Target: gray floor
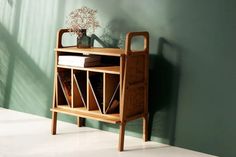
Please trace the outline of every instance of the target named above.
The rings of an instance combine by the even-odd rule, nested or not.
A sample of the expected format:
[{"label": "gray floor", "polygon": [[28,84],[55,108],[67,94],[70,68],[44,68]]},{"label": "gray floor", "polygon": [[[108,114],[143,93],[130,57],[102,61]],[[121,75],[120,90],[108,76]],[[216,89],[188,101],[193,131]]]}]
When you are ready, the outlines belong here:
[{"label": "gray floor", "polygon": [[58,134],[53,137],[50,133],[51,120],[46,118],[36,116],[0,108],[0,157],[76,157],[87,157],[91,156],[102,157],[139,157],[143,156],[150,157],[212,157],[209,155],[197,152],[154,142],[143,142],[142,139],[126,136],[125,139],[125,152],[117,152],[118,134],[103,131],[85,127],[79,128],[73,124],[62,122],[58,122]]}]

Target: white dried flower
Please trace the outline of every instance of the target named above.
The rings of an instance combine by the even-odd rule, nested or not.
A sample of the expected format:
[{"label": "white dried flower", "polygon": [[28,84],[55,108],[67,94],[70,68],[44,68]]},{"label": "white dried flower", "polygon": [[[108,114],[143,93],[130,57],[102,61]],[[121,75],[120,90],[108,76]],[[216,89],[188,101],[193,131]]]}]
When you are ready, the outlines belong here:
[{"label": "white dried flower", "polygon": [[96,20],[96,16],[97,10],[92,9],[85,6],[82,6],[84,7],[75,10],[70,13],[68,17],[66,22],[68,27],[69,31],[74,33],[80,36],[80,30],[82,29],[86,29],[86,30],[90,29],[94,32],[96,28],[100,26],[98,21]]}]

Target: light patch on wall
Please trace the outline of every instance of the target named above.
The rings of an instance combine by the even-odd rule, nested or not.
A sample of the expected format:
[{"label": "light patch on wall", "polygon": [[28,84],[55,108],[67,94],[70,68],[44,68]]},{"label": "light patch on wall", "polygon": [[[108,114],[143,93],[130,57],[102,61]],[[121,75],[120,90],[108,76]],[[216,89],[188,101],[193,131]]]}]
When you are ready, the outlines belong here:
[{"label": "light patch on wall", "polygon": [[0,41],[0,57],[1,55],[0,60],[0,106],[3,106],[4,100],[5,91],[6,87],[8,71],[9,57],[9,52],[7,48],[6,44],[1,38]]},{"label": "light patch on wall", "polygon": [[43,71],[44,71],[48,78],[52,77],[51,69],[53,54],[53,50],[55,46],[55,28],[57,24],[56,20],[57,14],[59,10],[56,8],[52,9],[51,6],[54,5],[58,5],[59,2],[55,0],[49,1],[43,0],[37,1],[23,0],[21,6],[22,4],[22,8],[20,11],[20,18],[19,23],[16,23],[15,26],[18,27],[18,32],[17,41],[27,54],[37,65]]}]

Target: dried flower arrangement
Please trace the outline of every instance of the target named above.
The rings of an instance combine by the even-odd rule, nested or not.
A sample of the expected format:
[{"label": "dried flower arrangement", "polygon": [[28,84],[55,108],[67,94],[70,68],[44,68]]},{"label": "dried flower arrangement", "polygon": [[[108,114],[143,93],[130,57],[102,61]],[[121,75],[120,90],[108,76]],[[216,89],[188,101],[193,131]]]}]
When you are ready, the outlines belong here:
[{"label": "dried flower arrangement", "polygon": [[86,29],[87,30],[92,29],[93,32],[100,26],[98,21],[96,19],[97,10],[92,9],[85,6],[82,7],[71,12],[68,17],[66,23],[67,21],[67,24],[69,31],[78,35],[79,38],[81,35],[81,31],[82,29]]}]

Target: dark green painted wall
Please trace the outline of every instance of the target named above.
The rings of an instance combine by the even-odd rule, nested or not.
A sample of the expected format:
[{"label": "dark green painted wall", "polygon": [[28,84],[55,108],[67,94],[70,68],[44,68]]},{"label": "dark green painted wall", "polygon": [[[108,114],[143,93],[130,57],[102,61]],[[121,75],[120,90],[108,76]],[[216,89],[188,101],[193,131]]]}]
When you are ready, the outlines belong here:
[{"label": "dark green painted wall", "polygon": [[[24,112],[50,117],[49,109],[51,105],[53,69],[53,50],[55,43],[56,32],[60,27],[65,27],[65,19],[69,12],[84,5],[94,8],[98,10],[98,18],[101,22],[102,27],[95,33],[111,45],[116,46],[123,37],[125,32],[132,31],[146,30],[150,32],[150,83],[149,98],[151,140],[154,140],[225,157],[236,157],[236,152],[234,148],[236,141],[236,125],[234,121],[236,117],[236,100],[235,96],[236,86],[236,64],[235,60],[236,40],[236,1],[232,0],[147,0],[138,0],[134,1],[128,0],[71,0],[67,1],[59,0],[40,0],[36,1],[24,0],[0,0],[0,106]],[[141,129],[141,121],[136,121],[127,125],[127,134],[140,137]],[[88,120],[87,125],[111,131],[118,131],[115,126]],[[60,116],[61,119],[71,122],[75,121],[74,117]]]}]

